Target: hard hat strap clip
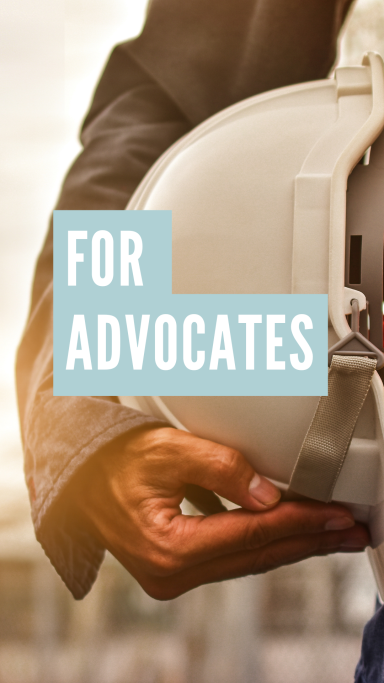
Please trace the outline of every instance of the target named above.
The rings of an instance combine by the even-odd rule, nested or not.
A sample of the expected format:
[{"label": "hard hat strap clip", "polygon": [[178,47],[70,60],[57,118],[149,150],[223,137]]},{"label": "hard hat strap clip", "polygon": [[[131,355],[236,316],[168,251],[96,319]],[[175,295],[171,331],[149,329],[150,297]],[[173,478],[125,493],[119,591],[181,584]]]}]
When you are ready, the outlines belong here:
[{"label": "hard hat strap clip", "polygon": [[328,365],[330,367],[334,353],[340,356],[358,356],[377,359],[377,364],[376,369],[381,369],[384,365],[384,354],[373,344],[359,332],[359,320],[360,316],[359,303],[357,299],[351,299],[352,311],[351,332],[345,337],[339,341],[328,350]]}]

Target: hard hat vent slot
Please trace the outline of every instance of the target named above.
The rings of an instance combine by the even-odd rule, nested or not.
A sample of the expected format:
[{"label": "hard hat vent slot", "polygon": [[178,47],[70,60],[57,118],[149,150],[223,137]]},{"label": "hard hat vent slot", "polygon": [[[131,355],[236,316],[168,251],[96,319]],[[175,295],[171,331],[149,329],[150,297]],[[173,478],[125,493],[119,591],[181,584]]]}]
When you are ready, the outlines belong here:
[{"label": "hard hat vent slot", "polygon": [[367,307],[360,315],[360,332],[380,350],[384,350],[383,328],[384,274],[383,252],[384,236],[384,194],[382,190],[384,181],[384,134],[383,132],[366,152],[362,160],[353,170],[348,181],[348,191],[346,195],[346,231],[345,254],[345,286],[365,294]]},{"label": "hard hat vent slot", "polygon": [[354,285],[361,284],[361,268],[362,246],[362,235],[351,235],[350,240],[350,249],[349,272],[349,283]]}]

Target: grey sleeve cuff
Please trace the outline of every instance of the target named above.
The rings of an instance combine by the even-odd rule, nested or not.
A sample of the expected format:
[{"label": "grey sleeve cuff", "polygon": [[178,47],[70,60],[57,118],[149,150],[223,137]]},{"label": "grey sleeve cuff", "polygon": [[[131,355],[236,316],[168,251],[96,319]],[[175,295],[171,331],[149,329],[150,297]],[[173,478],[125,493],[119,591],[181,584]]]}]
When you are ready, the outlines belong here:
[{"label": "grey sleeve cuff", "polygon": [[96,455],[102,450],[108,458],[108,449],[118,437],[128,436],[131,431],[141,426],[146,425],[162,427],[168,424],[155,418],[133,411],[113,403],[115,408],[124,412],[124,417],[116,422],[85,445],[71,458],[54,483],[47,487],[40,477],[40,490],[37,495],[34,477],[28,477],[28,484],[32,505],[32,513],[37,538],[54,567],[76,600],[82,599],[90,590],[97,577],[99,569],[104,557],[104,550],[88,531],[86,523],[78,512],[74,495],[74,488],[68,485],[76,479],[77,472]]}]

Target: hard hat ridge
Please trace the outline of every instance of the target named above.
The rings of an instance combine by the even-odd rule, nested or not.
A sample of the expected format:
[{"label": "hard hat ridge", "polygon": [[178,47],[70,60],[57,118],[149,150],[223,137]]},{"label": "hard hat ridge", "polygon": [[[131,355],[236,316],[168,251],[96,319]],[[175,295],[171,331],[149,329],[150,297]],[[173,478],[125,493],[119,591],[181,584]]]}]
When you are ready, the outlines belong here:
[{"label": "hard hat ridge", "polygon": [[[337,389],[326,400],[313,397],[137,397],[141,410],[167,418],[174,426],[239,449],[259,473],[306,496],[348,504],[357,519],[368,522],[376,550],[369,552],[380,590],[384,596],[384,450],[384,388],[376,367],[383,365],[383,285],[384,133],[384,75],[382,58],[374,53],[367,53],[361,66],[336,69],[335,78],[287,87],[250,98],[223,111],[200,125],[164,154],[146,176],[133,197],[127,209],[173,209],[173,292],[178,293],[328,293],[329,309],[329,346],[333,360],[328,382]],[[235,224],[241,225],[234,242],[231,238]],[[357,328],[357,308],[361,318],[360,333]],[[347,364],[350,384],[344,382]],[[371,147],[370,159],[364,154]],[[323,447],[331,441],[332,449]]]}]

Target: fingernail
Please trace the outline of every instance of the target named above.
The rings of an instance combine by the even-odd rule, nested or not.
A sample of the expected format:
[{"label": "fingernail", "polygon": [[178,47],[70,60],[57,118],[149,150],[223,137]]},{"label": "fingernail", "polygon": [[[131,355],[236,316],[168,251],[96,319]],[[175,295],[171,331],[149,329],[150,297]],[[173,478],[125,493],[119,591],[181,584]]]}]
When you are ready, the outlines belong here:
[{"label": "fingernail", "polygon": [[250,483],[249,488],[249,492],[252,497],[259,502],[266,506],[274,505],[280,499],[281,495],[280,491],[270,481],[259,475],[255,474]]},{"label": "fingernail", "polygon": [[344,541],[340,546],[340,548],[358,549],[362,550],[366,548],[368,544],[355,539],[351,539]]},{"label": "fingernail", "polygon": [[343,516],[345,517],[338,517],[328,520],[325,525],[325,530],[342,530],[346,529],[351,528],[355,525],[355,521],[349,517]]}]

